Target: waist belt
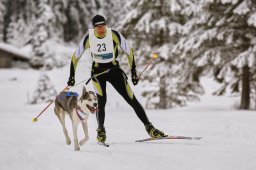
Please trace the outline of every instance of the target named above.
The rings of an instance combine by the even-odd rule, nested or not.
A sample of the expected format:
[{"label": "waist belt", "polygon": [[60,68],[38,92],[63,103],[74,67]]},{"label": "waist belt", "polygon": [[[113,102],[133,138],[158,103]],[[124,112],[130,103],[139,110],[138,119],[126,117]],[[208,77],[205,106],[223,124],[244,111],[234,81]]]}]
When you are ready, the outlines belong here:
[{"label": "waist belt", "polygon": [[[90,81],[90,80],[104,74],[110,73],[108,72],[115,70],[119,68],[119,65],[115,65],[115,66],[108,68],[107,68],[104,70],[96,74],[93,72],[93,69],[92,71],[92,75],[91,76],[86,83],[86,86]],[[98,67],[97,69],[99,69]]]},{"label": "waist belt", "polygon": [[98,63],[94,61],[92,64],[92,68],[99,69],[107,69],[115,66],[119,66],[119,62],[118,61],[106,63]]}]

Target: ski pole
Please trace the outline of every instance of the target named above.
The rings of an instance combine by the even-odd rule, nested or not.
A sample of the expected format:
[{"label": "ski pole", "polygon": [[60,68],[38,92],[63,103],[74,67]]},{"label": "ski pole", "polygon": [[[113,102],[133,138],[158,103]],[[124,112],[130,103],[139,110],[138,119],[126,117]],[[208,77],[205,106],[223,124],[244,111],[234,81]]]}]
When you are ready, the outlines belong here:
[{"label": "ski pole", "polygon": [[109,68],[108,70],[104,71],[93,76],[88,79],[89,80],[84,80],[80,82],[69,88],[70,89],[75,86],[80,84],[86,81],[86,86],[90,81],[90,80],[101,75],[109,72]]},{"label": "ski pole", "polygon": [[87,80],[86,85],[89,83],[91,79],[95,78],[103,74],[105,74],[109,72],[109,68],[108,70],[102,72],[95,75],[91,77]]},{"label": "ski pole", "polygon": [[94,75],[95,76],[92,76],[87,80],[86,85],[90,82],[90,80],[99,76],[107,73],[115,69],[120,68],[117,66],[110,68],[104,71]]},{"label": "ski pole", "polygon": [[[38,115],[38,116],[32,119],[32,122],[37,122],[38,121],[38,117],[42,115],[45,111],[46,109],[47,111],[47,109],[54,101],[55,100],[51,100],[51,101]],[[61,91],[66,91],[64,90],[68,89],[68,86],[67,86]]]},{"label": "ski pole", "polygon": [[153,53],[153,57],[150,61],[146,66],[143,71],[139,74],[138,79],[140,79],[143,72],[145,72],[145,71],[148,67],[148,66],[152,64],[155,60],[156,59],[158,58],[158,54],[157,53]]}]

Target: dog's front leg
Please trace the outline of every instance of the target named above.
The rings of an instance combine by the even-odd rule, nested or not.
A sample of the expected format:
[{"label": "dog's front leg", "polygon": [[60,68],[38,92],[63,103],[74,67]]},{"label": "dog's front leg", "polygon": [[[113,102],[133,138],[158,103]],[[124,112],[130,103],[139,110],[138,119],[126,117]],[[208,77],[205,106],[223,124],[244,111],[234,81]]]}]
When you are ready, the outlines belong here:
[{"label": "dog's front leg", "polygon": [[80,149],[78,142],[77,131],[78,123],[75,121],[72,122],[73,131],[74,139],[74,143],[75,151],[79,151]]},{"label": "dog's front leg", "polygon": [[81,146],[86,143],[89,139],[88,130],[88,126],[87,122],[82,122],[82,124],[84,132],[85,138],[83,139],[79,142],[80,146]]}]

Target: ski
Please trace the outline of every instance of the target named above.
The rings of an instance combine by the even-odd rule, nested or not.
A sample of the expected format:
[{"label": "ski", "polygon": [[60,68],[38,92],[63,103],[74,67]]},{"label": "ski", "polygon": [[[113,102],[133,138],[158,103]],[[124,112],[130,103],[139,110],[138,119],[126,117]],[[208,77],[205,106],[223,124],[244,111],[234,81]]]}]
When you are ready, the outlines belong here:
[{"label": "ski", "polygon": [[104,146],[105,147],[109,147],[109,144],[108,144],[104,142],[97,142],[98,144]]},{"label": "ski", "polygon": [[153,138],[147,138],[139,140],[134,141],[137,142],[141,142],[152,141],[157,140],[172,139],[178,139],[193,140],[199,140],[203,137],[196,137],[182,136],[165,136],[167,137]]}]

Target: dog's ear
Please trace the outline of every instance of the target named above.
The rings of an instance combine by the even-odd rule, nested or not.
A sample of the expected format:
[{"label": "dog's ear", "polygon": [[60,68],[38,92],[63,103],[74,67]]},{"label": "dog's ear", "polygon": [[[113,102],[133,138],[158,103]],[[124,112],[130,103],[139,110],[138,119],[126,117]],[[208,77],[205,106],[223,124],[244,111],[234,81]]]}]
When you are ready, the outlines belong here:
[{"label": "dog's ear", "polygon": [[97,97],[95,93],[93,91],[89,91],[89,93],[93,95],[95,97]]},{"label": "dog's ear", "polygon": [[85,87],[83,86],[82,94],[85,95],[87,92]]}]

